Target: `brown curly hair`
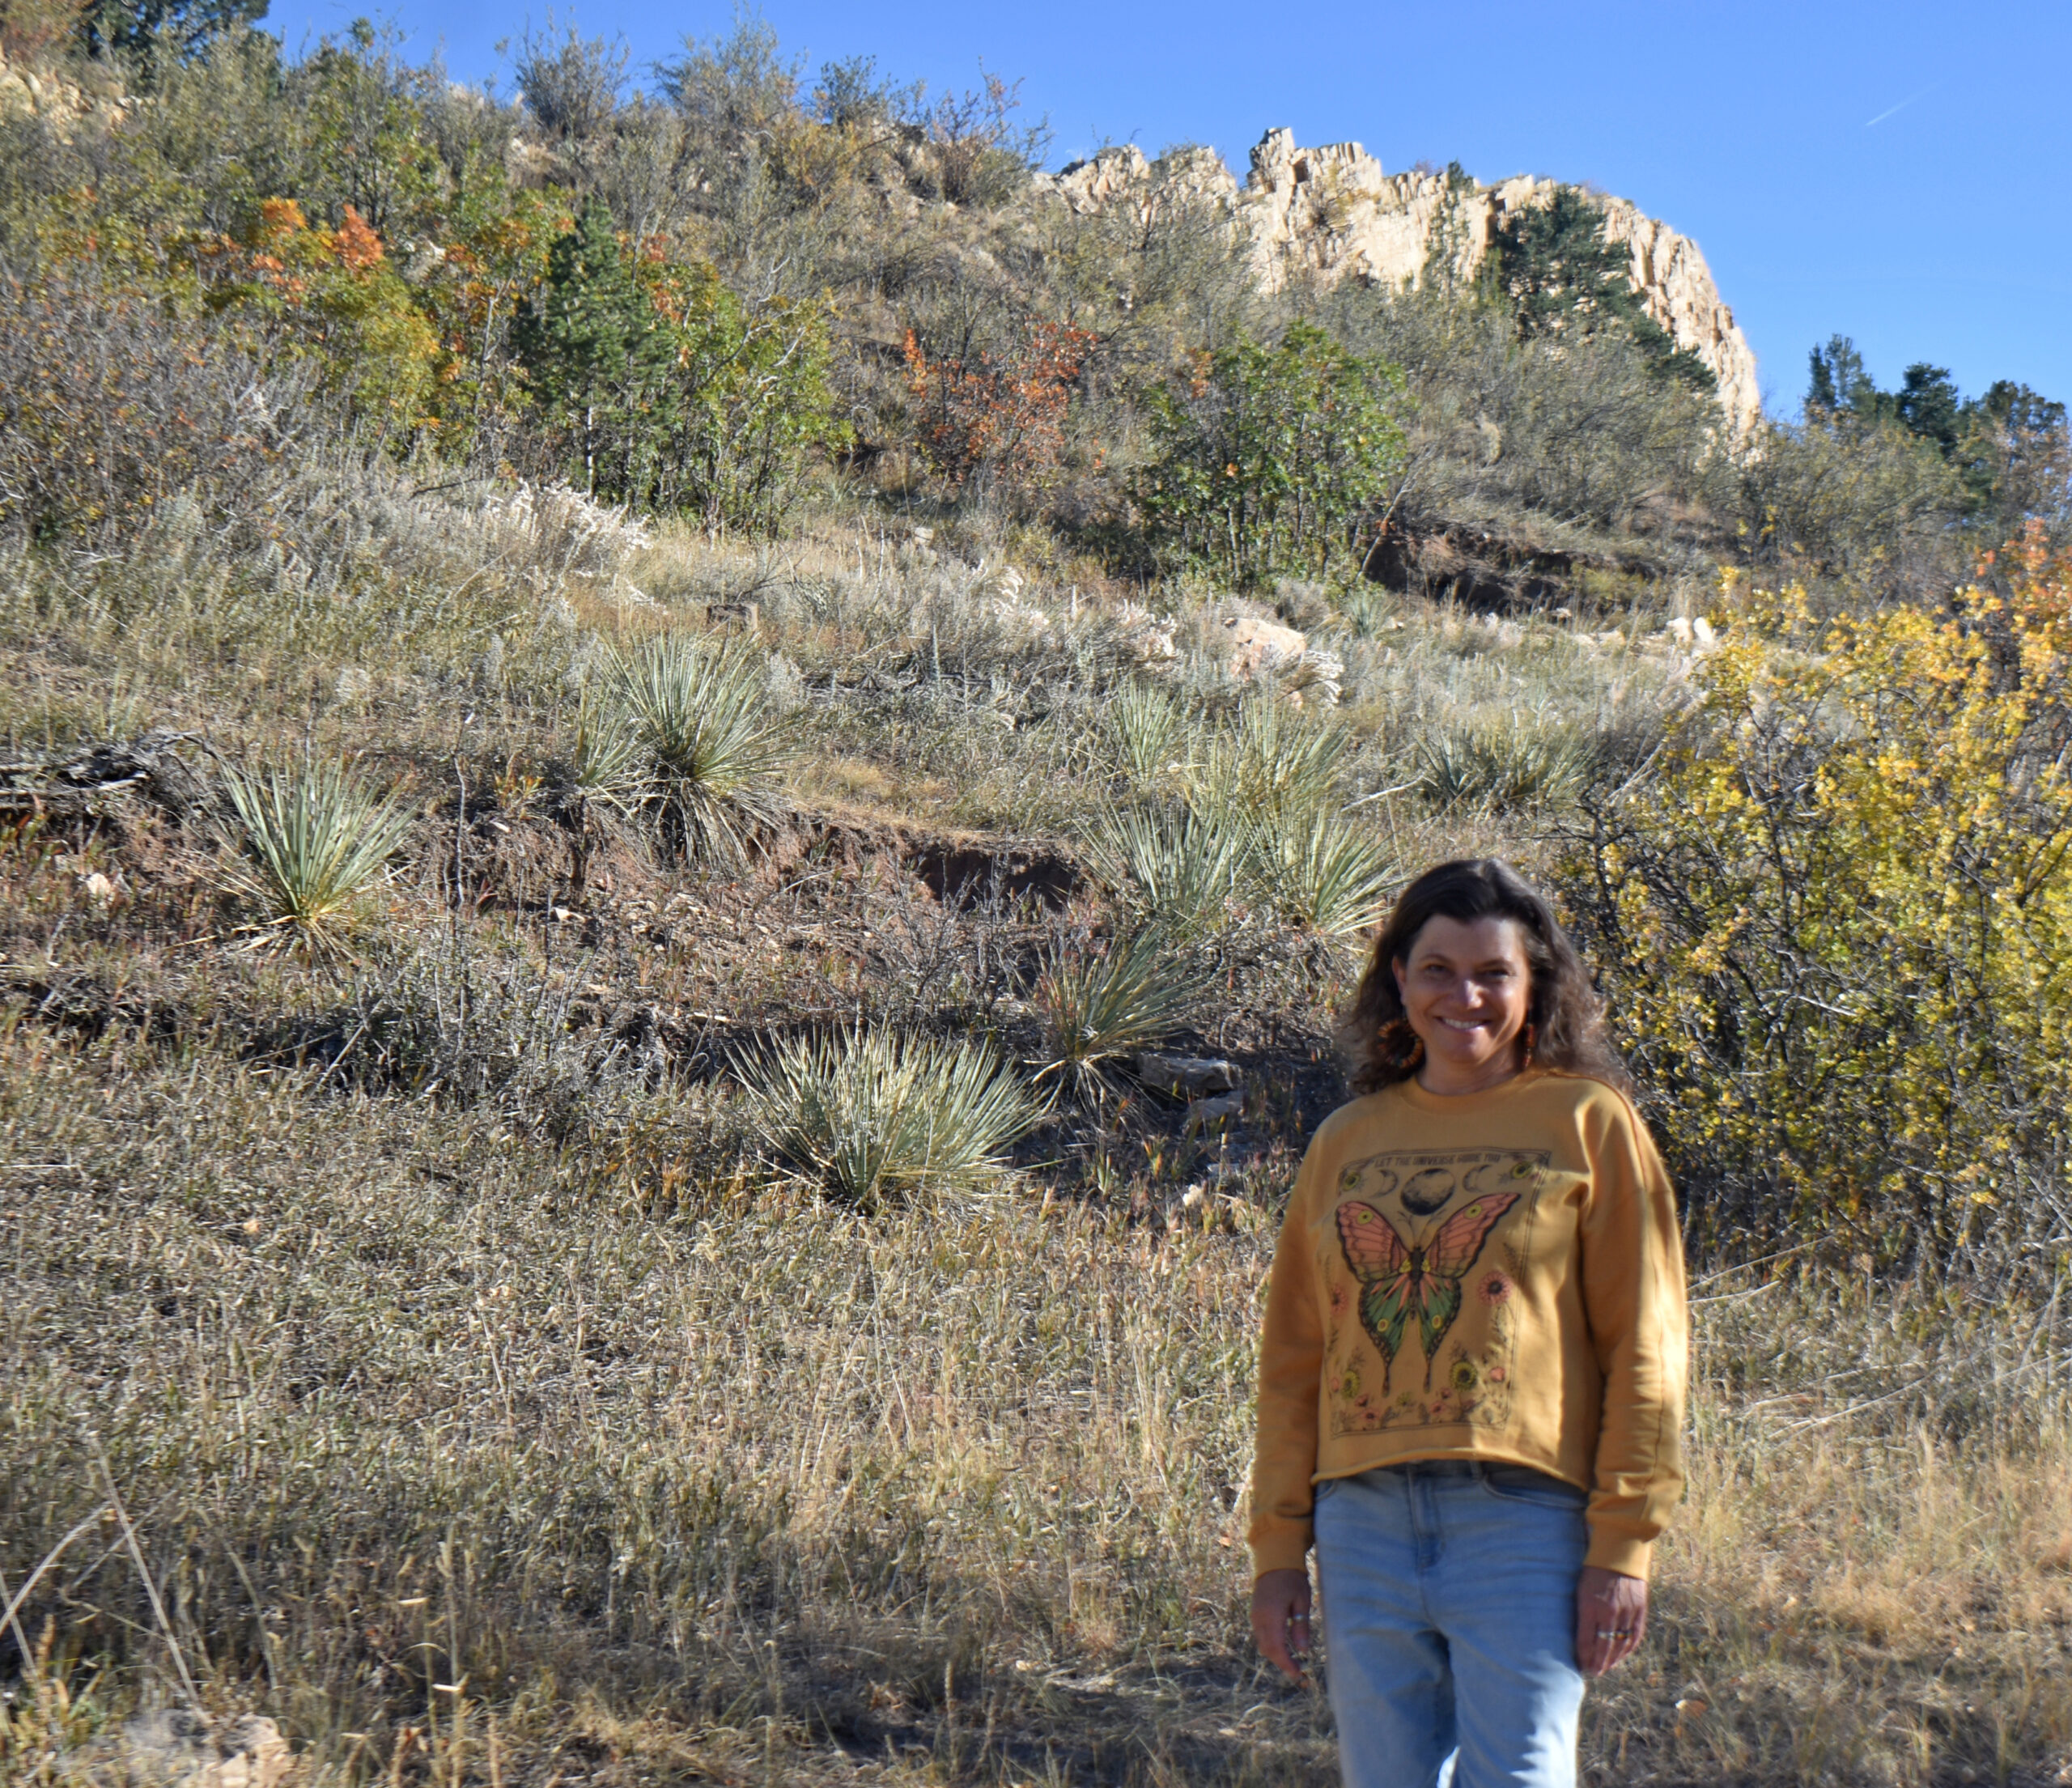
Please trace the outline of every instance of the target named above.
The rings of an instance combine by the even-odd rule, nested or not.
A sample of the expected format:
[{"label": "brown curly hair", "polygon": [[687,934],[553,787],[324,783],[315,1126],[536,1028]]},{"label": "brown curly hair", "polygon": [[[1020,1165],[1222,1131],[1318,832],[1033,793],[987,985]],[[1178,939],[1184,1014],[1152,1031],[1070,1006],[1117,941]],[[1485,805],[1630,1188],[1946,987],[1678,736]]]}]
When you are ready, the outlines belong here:
[{"label": "brown curly hair", "polygon": [[1428,921],[1439,915],[1464,923],[1491,917],[1513,919],[1520,927],[1531,978],[1526,1021],[1534,1031],[1533,1064],[1598,1078],[1624,1090],[1630,1085],[1624,1067],[1604,1030],[1601,1003],[1582,962],[1544,899],[1511,865],[1495,858],[1446,861],[1424,872],[1404,890],[1376,940],[1374,953],[1341,1027],[1341,1039],[1352,1060],[1351,1085],[1357,1094],[1367,1094],[1412,1077],[1419,1059],[1395,974]]}]

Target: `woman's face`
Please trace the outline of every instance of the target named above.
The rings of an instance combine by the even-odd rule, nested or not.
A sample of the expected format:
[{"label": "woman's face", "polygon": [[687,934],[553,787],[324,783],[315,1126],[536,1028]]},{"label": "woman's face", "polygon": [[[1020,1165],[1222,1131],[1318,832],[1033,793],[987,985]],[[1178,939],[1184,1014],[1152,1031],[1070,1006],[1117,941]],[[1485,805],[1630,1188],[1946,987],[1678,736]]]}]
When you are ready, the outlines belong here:
[{"label": "woman's face", "polygon": [[1408,1021],[1424,1045],[1426,1068],[1422,1077],[1433,1090],[1465,1089],[1505,1077],[1516,1068],[1518,1040],[1526,1021],[1531,992],[1531,971],[1522,928],[1514,919],[1488,917],[1466,922],[1437,915],[1425,923],[1394,967]]}]

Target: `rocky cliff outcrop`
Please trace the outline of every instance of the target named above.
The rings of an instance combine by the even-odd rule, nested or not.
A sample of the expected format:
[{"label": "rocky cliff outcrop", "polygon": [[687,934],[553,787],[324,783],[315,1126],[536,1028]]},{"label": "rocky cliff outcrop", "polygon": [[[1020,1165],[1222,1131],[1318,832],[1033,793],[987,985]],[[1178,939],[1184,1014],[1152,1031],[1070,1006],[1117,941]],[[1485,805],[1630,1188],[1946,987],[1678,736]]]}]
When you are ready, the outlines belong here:
[{"label": "rocky cliff outcrop", "polygon": [[11,64],[3,53],[0,53],[0,118],[27,117],[43,119],[57,131],[62,141],[70,142],[70,130],[90,118],[108,125],[116,122],[138,103],[133,96],[96,95],[62,77],[23,65]]},{"label": "rocky cliff outcrop", "polygon": [[[1038,183],[1078,211],[1124,203],[1149,207],[1178,189],[1228,202],[1248,227],[1258,276],[1271,289],[1298,268],[1331,281],[1351,275],[1392,286],[1418,286],[1436,272],[1471,280],[1507,219],[1552,202],[1558,183],[1521,176],[1491,186],[1456,175],[1415,172],[1391,176],[1356,142],[1305,149],[1286,129],[1269,131],[1251,153],[1249,180],[1242,187],[1213,151],[1194,149],[1153,165],[1133,145],[1108,149]],[[1697,244],[1620,198],[1594,199],[1604,214],[1607,240],[1628,250],[1632,282],[1647,312],[1681,347],[1693,350],[1717,377],[1720,403],[1735,437],[1743,435],[1760,414],[1756,358],[1719,295]]]}]

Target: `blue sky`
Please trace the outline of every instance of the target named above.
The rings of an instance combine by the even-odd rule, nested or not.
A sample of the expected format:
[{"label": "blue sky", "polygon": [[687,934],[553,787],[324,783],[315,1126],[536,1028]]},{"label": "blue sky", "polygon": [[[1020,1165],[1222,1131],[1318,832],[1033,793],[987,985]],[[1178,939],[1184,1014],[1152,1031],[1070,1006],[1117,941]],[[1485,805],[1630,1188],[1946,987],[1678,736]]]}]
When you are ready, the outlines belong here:
[{"label": "blue sky", "polygon": [[[1968,393],[2006,376],[2072,401],[2072,238],[2064,195],[2072,169],[2072,5],[2057,0],[2027,4],[1802,3],[1488,4],[1102,4],[1071,0],[1013,7],[922,0],[876,7],[821,0],[766,0],[762,13],[807,63],[872,53],[883,73],[942,87],[975,86],[981,66],[1021,81],[1026,110],[1050,117],[1053,166],[1107,141],[1212,142],[1242,177],[1250,147],[1269,125],[1289,125],[1305,144],[1357,138],[1392,170],[1454,159],[1484,180],[1524,172],[1598,185],[1696,237],[1759,357],[1765,394],[1777,410],[1796,412],[1811,346],[1836,331],[1853,336],[1883,384],[1917,359],[1947,366]],[[455,78],[511,83],[495,43],[546,24],[546,6],[394,0],[384,13],[416,55],[441,46]],[[731,5],[660,7],[632,0],[585,0],[571,15],[585,36],[623,36],[639,68],[730,26]],[[294,49],[320,31],[338,32],[372,0],[278,0],[266,23]]]}]

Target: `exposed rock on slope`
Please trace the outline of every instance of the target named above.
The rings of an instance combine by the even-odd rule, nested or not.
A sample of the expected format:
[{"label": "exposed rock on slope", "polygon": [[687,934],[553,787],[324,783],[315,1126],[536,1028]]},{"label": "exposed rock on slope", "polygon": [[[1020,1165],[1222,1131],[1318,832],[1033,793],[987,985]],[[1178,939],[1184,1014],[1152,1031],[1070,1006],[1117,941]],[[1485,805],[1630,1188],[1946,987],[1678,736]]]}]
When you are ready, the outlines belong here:
[{"label": "exposed rock on slope", "polygon": [[92,117],[111,123],[138,103],[130,96],[110,97],[87,92],[74,83],[26,66],[11,65],[4,53],[0,53],[0,118],[28,117],[44,119],[58,134],[61,141],[70,142],[69,131],[81,121]]},{"label": "exposed rock on slope", "polygon": [[[1558,183],[1520,176],[1492,186],[1446,174],[1415,172],[1391,176],[1357,142],[1301,148],[1288,130],[1271,130],[1251,152],[1250,178],[1242,189],[1212,150],[1190,150],[1155,168],[1134,145],[1112,148],[1038,182],[1081,212],[1125,202],[1146,206],[1174,185],[1228,202],[1249,224],[1260,279],[1274,287],[1299,266],[1332,281],[1349,274],[1394,286],[1420,284],[1435,267],[1471,279],[1507,219],[1552,202]],[[1607,240],[1628,249],[1633,283],[1648,312],[1682,348],[1692,350],[1717,377],[1719,401],[1736,437],[1743,435],[1760,414],[1756,359],[1717,291],[1698,244],[1619,198],[1601,198]]]}]

